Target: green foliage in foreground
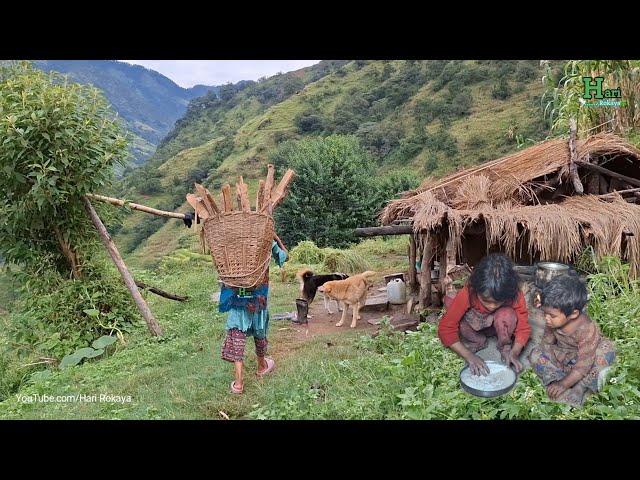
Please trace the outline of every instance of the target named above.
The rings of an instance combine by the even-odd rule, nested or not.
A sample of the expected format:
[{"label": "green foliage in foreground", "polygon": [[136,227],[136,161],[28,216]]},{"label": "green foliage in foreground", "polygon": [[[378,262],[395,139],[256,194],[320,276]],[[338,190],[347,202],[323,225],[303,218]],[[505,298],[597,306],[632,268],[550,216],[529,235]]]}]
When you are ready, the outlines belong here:
[{"label": "green foliage in foreground", "polygon": [[624,267],[617,258],[604,258],[600,265],[600,272],[590,277],[591,300],[588,311],[601,327],[603,334],[615,341],[618,349],[618,358],[602,391],[590,397],[582,408],[575,408],[549,400],[539,380],[532,370],[528,369],[521,375],[515,388],[505,396],[491,399],[476,398],[465,393],[459,387],[458,375],[463,363],[461,359],[442,346],[438,338],[436,325],[421,324],[419,332],[398,333],[386,327],[376,338],[362,337],[355,343],[360,352],[337,359],[326,356],[315,368],[312,360],[297,358],[295,369],[313,372],[306,377],[297,377],[294,383],[271,393],[249,416],[256,419],[640,419],[640,360],[637,355],[640,345],[640,289],[637,283],[629,282]]},{"label": "green foliage in foreground", "polygon": [[[2,356],[3,338],[0,334],[0,388],[6,377],[20,385],[0,399],[0,418],[37,419],[222,419],[226,416],[232,419],[526,419],[640,419],[640,364],[638,360],[640,291],[636,283],[625,281],[624,270],[617,259],[606,259],[589,281],[592,298],[588,311],[618,347],[618,359],[602,392],[589,398],[581,409],[550,401],[532,370],[524,371],[512,393],[493,399],[480,399],[467,394],[459,388],[458,375],[464,362],[440,344],[435,325],[422,324],[419,332],[395,333],[387,327],[375,338],[340,328],[323,335],[311,333],[307,338],[288,322],[273,320],[270,333],[270,353],[279,365],[273,375],[259,380],[252,373],[256,366],[251,344],[248,348],[245,394],[237,396],[227,393],[233,374],[231,365],[219,359],[225,316],[217,313],[209,298],[217,283],[213,269],[195,256],[184,262],[172,261],[141,278],[168,291],[190,295],[188,302],[173,302],[150,294],[146,299],[165,330],[163,338],[150,338],[144,327],[125,335],[127,344],[115,343],[116,352],[105,358],[88,359],[74,368],[51,368],[37,373]],[[275,314],[291,307],[299,286],[294,279],[282,284],[274,267],[271,277],[271,304]],[[123,401],[83,402],[67,400],[48,403],[28,400],[36,395],[91,395],[104,393],[122,396]],[[360,252],[370,251],[380,257],[403,251],[400,240],[388,242],[364,242]]]}]

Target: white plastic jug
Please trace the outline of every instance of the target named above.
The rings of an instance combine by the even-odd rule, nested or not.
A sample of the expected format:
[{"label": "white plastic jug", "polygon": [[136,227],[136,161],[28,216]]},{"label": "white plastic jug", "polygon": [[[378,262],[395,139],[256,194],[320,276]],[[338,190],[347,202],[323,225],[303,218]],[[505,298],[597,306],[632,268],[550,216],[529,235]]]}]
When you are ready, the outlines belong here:
[{"label": "white plastic jug", "polygon": [[387,295],[388,301],[392,304],[402,304],[406,303],[406,286],[402,279],[397,278],[391,280],[387,285]]}]

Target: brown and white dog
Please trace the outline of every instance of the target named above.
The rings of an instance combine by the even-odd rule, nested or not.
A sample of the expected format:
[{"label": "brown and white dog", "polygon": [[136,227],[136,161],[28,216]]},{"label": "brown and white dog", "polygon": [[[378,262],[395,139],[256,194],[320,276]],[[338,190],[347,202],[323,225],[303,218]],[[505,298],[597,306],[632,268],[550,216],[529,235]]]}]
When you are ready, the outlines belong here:
[{"label": "brown and white dog", "polygon": [[373,271],[366,271],[360,274],[352,276],[346,279],[326,282],[323,287],[325,297],[331,298],[343,303],[344,307],[341,319],[336,325],[338,327],[342,326],[345,320],[347,309],[346,305],[351,305],[353,310],[353,317],[350,327],[355,328],[358,319],[360,318],[359,313],[360,308],[365,305],[368,289],[368,285],[367,278],[377,274]]},{"label": "brown and white dog", "polygon": [[[303,268],[297,272],[297,276],[300,282],[300,290],[302,298],[307,301],[309,305],[312,303],[319,288],[329,281],[338,280],[349,278],[349,276],[343,273],[337,273],[317,275],[311,270],[307,268]],[[325,295],[324,302],[325,308],[329,314],[333,313],[329,307],[327,298]]]}]

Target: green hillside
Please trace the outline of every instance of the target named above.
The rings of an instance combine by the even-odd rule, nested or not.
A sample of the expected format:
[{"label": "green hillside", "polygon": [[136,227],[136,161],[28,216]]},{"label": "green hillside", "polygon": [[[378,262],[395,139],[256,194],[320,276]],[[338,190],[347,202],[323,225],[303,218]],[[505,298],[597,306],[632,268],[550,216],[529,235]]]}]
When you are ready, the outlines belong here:
[{"label": "green hillside", "polygon": [[[187,111],[144,166],[132,172],[121,185],[119,194],[139,200],[143,194],[150,203],[172,209],[184,204],[184,194],[193,191],[193,181],[203,182],[209,189],[217,189],[228,181],[233,186],[241,174],[254,191],[259,177],[263,179],[272,149],[284,141],[335,134],[354,134],[376,161],[381,173],[409,167],[421,177],[443,175],[461,167],[475,164],[507,154],[533,142],[544,139],[548,133],[543,117],[540,100],[545,88],[540,79],[544,73],[536,60],[518,61],[483,60],[357,61],[324,61],[311,67],[253,82],[222,86],[217,95],[209,95],[191,100]],[[126,220],[125,231],[134,229],[134,220]],[[157,233],[163,235],[168,225]]]}]

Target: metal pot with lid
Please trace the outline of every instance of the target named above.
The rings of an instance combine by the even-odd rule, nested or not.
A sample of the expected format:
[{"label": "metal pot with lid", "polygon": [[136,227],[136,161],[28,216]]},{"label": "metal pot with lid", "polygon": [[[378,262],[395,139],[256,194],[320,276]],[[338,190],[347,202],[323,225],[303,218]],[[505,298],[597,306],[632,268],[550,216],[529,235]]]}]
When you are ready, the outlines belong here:
[{"label": "metal pot with lid", "polygon": [[569,265],[557,262],[538,262],[536,266],[535,283],[537,287],[543,289],[550,280],[557,276],[569,273],[571,268]]}]

